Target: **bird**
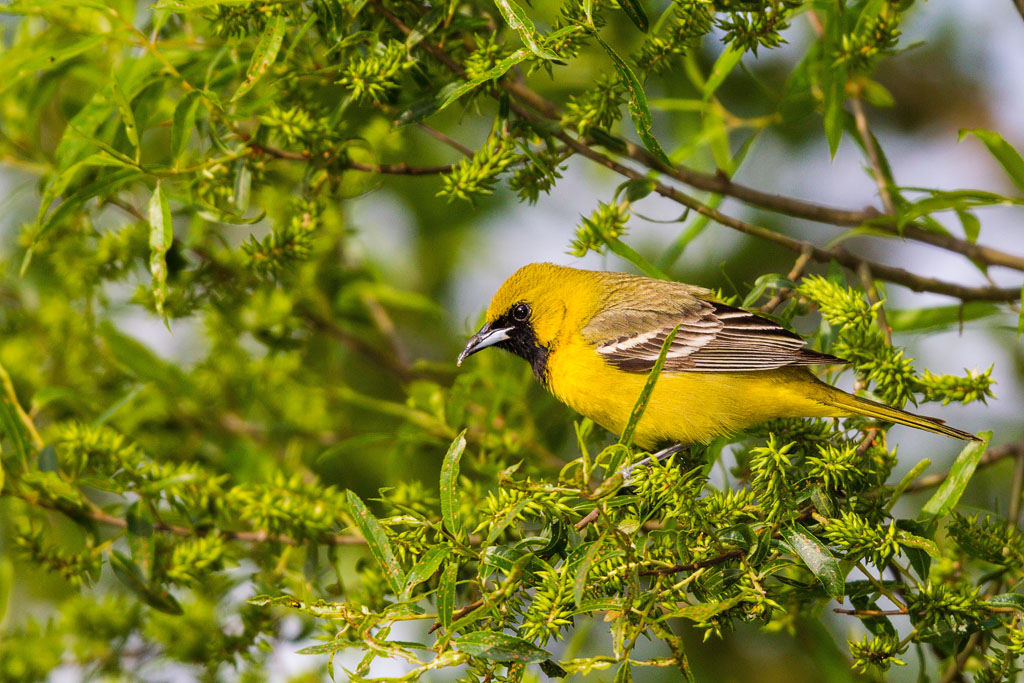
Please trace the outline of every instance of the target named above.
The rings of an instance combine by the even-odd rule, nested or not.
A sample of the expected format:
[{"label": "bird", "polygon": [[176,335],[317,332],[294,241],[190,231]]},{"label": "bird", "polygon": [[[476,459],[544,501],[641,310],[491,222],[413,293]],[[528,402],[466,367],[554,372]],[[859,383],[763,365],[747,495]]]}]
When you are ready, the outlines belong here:
[{"label": "bird", "polygon": [[914,414],[846,392],[817,379],[808,366],[845,364],[850,361],[809,349],[801,337],[764,316],[717,301],[710,290],[694,285],[622,273],[584,270],[547,263],[524,265],[503,283],[491,300],[483,326],[467,342],[456,363],[460,366],[469,356],[491,346],[503,349],[528,360],[535,376],[558,400],[616,435],[621,435],[669,335],[676,330],[646,408],[633,432],[633,444],[649,451],[666,444],[686,445],[709,442],[774,418],[863,416],[877,420],[896,423],[962,440],[981,441],[977,436],[946,425],[942,420]]}]

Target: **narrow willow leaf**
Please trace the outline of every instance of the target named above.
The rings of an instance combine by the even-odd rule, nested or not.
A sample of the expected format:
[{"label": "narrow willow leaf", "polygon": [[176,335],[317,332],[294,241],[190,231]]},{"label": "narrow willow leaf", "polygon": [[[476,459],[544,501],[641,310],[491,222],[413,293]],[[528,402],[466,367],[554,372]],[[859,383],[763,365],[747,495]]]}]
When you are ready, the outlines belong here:
[{"label": "narrow willow leaf", "polygon": [[450,445],[442,464],[440,482],[440,499],[443,525],[454,535],[458,535],[461,530],[461,520],[458,514],[460,499],[458,490],[459,464],[460,459],[466,447],[465,430],[463,430]]},{"label": "narrow willow leaf", "polygon": [[163,390],[183,395],[190,395],[195,391],[188,376],[176,365],[164,361],[145,345],[132,337],[124,334],[108,321],[104,321],[98,328],[111,358],[119,365],[125,368],[141,380],[152,381]]},{"label": "narrow willow leaf", "polygon": [[466,94],[485,82],[499,78],[514,66],[527,58],[531,53],[527,48],[521,48],[509,56],[501,60],[486,72],[462,83],[453,88],[445,90],[438,106],[430,111],[431,114],[445,108]]},{"label": "narrow willow leaf", "polygon": [[251,0],[161,0],[152,6],[152,9],[165,9],[175,11],[182,11],[186,12],[216,6],[228,6],[249,5],[253,4]]},{"label": "narrow willow leaf", "polygon": [[917,463],[903,478],[894,490],[885,508],[886,512],[890,512],[895,504],[910,485],[921,473],[931,465],[931,460],[926,458]]},{"label": "narrow willow leaf", "polygon": [[573,595],[575,604],[579,607],[582,603],[585,592],[587,576],[593,564],[602,544],[601,539],[592,543],[580,562],[574,580],[574,584]]},{"label": "narrow willow leaf", "polygon": [[841,140],[843,128],[846,77],[844,69],[824,69],[829,81],[824,89],[825,94],[824,107],[824,127],[831,157],[834,158]]},{"label": "narrow willow leaf", "polygon": [[633,679],[631,671],[631,664],[627,661],[622,663],[616,673],[613,683],[633,683]]},{"label": "narrow willow leaf", "polygon": [[180,615],[183,611],[176,599],[165,589],[161,587],[147,584],[138,566],[129,558],[118,551],[114,550],[110,552],[109,562],[112,570],[119,580],[141,598],[143,602],[160,611],[174,615]]},{"label": "narrow willow leaf", "polygon": [[343,638],[339,638],[329,642],[303,648],[297,651],[296,654],[307,655],[312,655],[331,654],[340,650],[354,646],[351,641]]},{"label": "narrow willow leaf", "polygon": [[126,135],[135,152],[134,159],[136,163],[140,162],[141,149],[139,139],[139,134],[134,115],[128,100],[116,77],[111,77],[111,86],[114,100],[117,106],[125,128]]},{"label": "narrow willow leaf", "polygon": [[450,562],[443,570],[437,593],[437,600],[438,619],[447,634],[449,630],[453,619],[458,569],[458,562]]},{"label": "narrow willow leaf", "polygon": [[781,529],[782,536],[807,566],[823,586],[828,594],[837,600],[842,600],[845,589],[845,582],[838,563],[827,547],[819,540],[805,530],[795,526],[788,526]]},{"label": "narrow willow leaf", "polygon": [[185,152],[195,125],[196,114],[202,97],[198,91],[193,90],[185,94],[176,106],[173,115],[171,137],[171,157],[173,164],[177,162]]},{"label": "narrow willow leaf", "polygon": [[645,33],[649,31],[649,20],[643,7],[640,0],[620,0],[620,7],[639,30]]},{"label": "narrow willow leaf", "polygon": [[937,544],[932,540],[904,531],[900,531],[897,536],[897,542],[904,547],[917,549],[923,551],[933,558],[937,558],[941,556],[941,552]]},{"label": "narrow willow leaf", "polygon": [[383,528],[358,496],[353,491],[347,491],[347,498],[354,519],[363,537],[367,542],[368,547],[381,569],[385,579],[395,595],[400,594],[405,577]]},{"label": "narrow willow leaf", "polygon": [[558,56],[540,45],[539,39],[541,38],[537,33],[533,22],[522,8],[513,0],[495,0],[495,3],[509,27],[518,33],[523,42],[533,54],[543,59],[551,61],[559,61]]},{"label": "narrow willow leaf", "polygon": [[745,49],[735,44],[730,44],[717,59],[703,88],[703,100],[707,102],[725,79],[739,63],[745,53]]},{"label": "narrow willow leaf", "polygon": [[418,44],[438,27],[442,22],[447,14],[448,8],[445,4],[437,4],[419,19],[406,38],[406,47],[410,50]]},{"label": "narrow willow leaf", "polygon": [[[10,556],[6,555],[0,558],[0,621],[3,621],[6,614],[12,587],[14,583],[14,574],[13,563]],[[0,479],[0,488],[2,488],[2,479]],[[0,478],[2,478],[2,470],[0,470]]]},{"label": "narrow willow leaf", "polygon": [[651,132],[653,121],[642,84],[627,63],[606,43],[595,32],[593,35],[612,60],[621,81],[630,95],[629,106],[630,115],[638,134],[646,148],[668,167],[672,165],[667,155]]},{"label": "narrow willow leaf", "polygon": [[17,55],[5,51],[4,58],[0,60],[0,94],[17,84],[21,80],[37,73],[42,70],[53,70],[81,54],[88,52],[110,38],[108,34],[94,33],[78,41],[63,46],[46,43],[46,49],[39,49]]},{"label": "narrow willow leaf", "polygon": [[238,159],[233,192],[233,204],[238,213],[242,214],[248,209],[250,200],[252,176],[251,169],[244,159]]},{"label": "narrow willow leaf", "polygon": [[1020,611],[1024,611],[1024,594],[1016,593],[1005,593],[991,597],[985,602],[994,607],[1009,607]]},{"label": "narrow willow leaf", "polygon": [[958,305],[944,306],[921,309],[903,310],[887,310],[887,316],[891,330],[903,332],[944,329],[957,326],[961,323],[980,319],[1003,312],[999,305],[989,302],[973,301]]},{"label": "narrow willow leaf", "polygon": [[968,241],[972,243],[976,242],[980,234],[981,226],[980,221],[974,214],[969,211],[957,208],[956,212],[959,219],[965,235]]},{"label": "narrow willow leaf", "polygon": [[553,657],[550,653],[521,638],[510,636],[500,632],[484,631],[476,631],[467,634],[453,642],[455,649],[471,656],[504,663],[514,662],[531,663],[538,663]]},{"label": "narrow willow leaf", "polygon": [[961,451],[953,465],[948,476],[929,500],[923,506],[919,520],[925,522],[929,522],[949,514],[957,504],[972,476],[978,463],[985,451],[992,436],[991,430],[979,434],[984,441],[970,443]]},{"label": "narrow willow leaf", "polygon": [[408,573],[401,595],[401,599],[408,599],[413,588],[417,585],[431,578],[436,572],[438,568],[451,552],[452,548],[449,544],[443,543],[431,547]]},{"label": "narrow willow leaf", "polygon": [[656,383],[665,363],[668,351],[672,344],[679,329],[678,324],[670,333],[663,344],[656,362],[648,376],[644,386],[635,404],[629,420],[618,443],[627,447],[631,444],[637,425],[646,409]]},{"label": "narrow willow leaf", "polygon": [[736,605],[742,599],[741,596],[736,596],[723,601],[714,601],[682,606],[663,615],[658,619],[661,620],[668,618],[685,618],[697,622],[702,622]]},{"label": "narrow willow leaf", "polygon": [[173,224],[168,200],[162,190],[161,182],[158,180],[149,204],[149,210],[150,232],[149,236],[150,256],[149,264],[152,277],[152,282],[156,311],[167,323],[167,317],[164,309],[167,293],[167,272],[166,255],[173,240]]},{"label": "narrow willow leaf", "polygon": [[232,98],[232,101],[236,101],[250,91],[274,63],[281,47],[287,26],[287,19],[285,14],[278,14],[267,23],[252,56],[245,79]]},{"label": "narrow willow leaf", "polygon": [[30,439],[25,426],[22,422],[18,407],[14,403],[14,399],[5,392],[0,397],[0,434],[7,437],[14,449],[15,460],[19,470],[23,471],[27,468],[30,461]]},{"label": "narrow willow leaf", "polygon": [[973,135],[983,142],[990,152],[996,159],[1020,192],[1024,195],[1024,157],[997,132],[981,129],[961,129],[958,139],[962,141],[967,135]]}]

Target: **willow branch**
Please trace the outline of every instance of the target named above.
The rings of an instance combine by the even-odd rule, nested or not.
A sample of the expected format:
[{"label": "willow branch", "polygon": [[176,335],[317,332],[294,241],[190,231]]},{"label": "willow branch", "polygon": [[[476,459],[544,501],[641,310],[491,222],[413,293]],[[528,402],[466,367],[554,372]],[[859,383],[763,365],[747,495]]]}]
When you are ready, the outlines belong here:
[{"label": "willow branch", "polygon": [[778,245],[796,253],[809,252],[813,260],[824,263],[834,261],[856,272],[864,264],[868,265],[875,277],[904,286],[914,291],[927,291],[946,295],[966,301],[975,300],[1005,302],[1017,301],[1020,297],[1020,288],[972,287],[914,274],[906,270],[873,262],[854,255],[839,247],[825,249],[784,235],[763,227],[723,214],[675,188],[653,180],[645,174],[597,152],[563,131],[555,135],[577,152],[629,179],[651,182],[655,192],[714,220],[722,225]]}]

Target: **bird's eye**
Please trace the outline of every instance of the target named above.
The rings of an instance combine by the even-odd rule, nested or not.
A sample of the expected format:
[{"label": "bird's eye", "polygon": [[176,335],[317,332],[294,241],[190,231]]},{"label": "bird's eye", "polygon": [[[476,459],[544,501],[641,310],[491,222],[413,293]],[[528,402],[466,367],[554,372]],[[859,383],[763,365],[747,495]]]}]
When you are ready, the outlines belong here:
[{"label": "bird's eye", "polygon": [[524,303],[519,303],[512,309],[512,317],[519,322],[524,322],[528,320],[530,315],[530,308],[528,304]]}]

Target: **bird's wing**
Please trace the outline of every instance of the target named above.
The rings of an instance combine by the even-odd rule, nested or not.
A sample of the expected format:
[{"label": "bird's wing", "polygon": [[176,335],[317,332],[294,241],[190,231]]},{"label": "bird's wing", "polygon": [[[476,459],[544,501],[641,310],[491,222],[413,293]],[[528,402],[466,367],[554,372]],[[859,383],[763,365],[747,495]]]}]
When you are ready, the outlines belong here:
[{"label": "bird's wing", "polygon": [[667,352],[664,372],[732,372],[768,370],[793,365],[838,364],[848,362],[833,356],[805,349],[803,339],[772,321],[741,309],[702,299],[692,298],[673,311],[624,309],[606,310],[594,317],[583,330],[584,337],[608,363],[624,371],[640,373],[649,372],[656,362],[666,338],[678,325],[678,331]]}]

